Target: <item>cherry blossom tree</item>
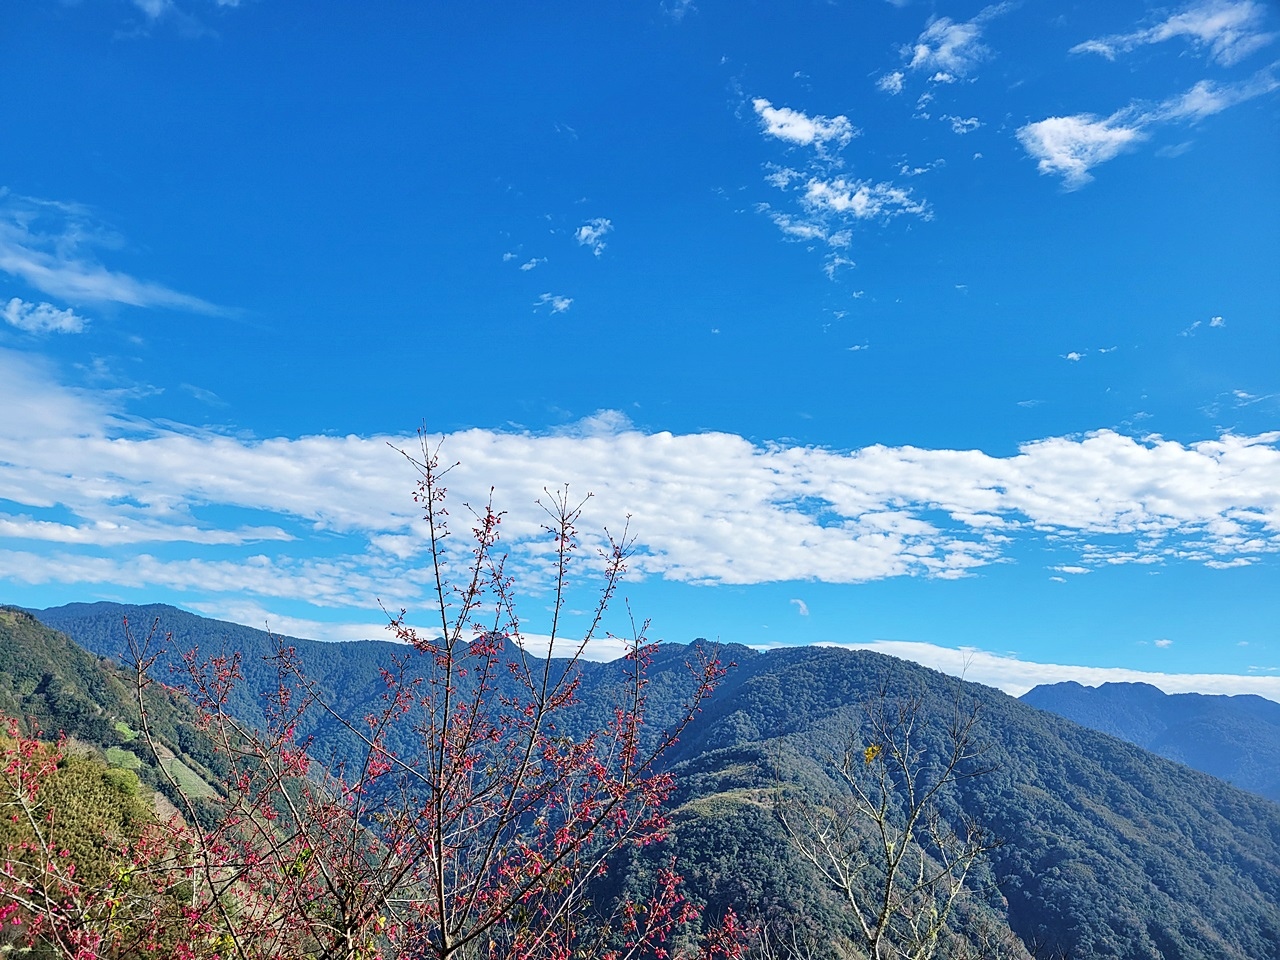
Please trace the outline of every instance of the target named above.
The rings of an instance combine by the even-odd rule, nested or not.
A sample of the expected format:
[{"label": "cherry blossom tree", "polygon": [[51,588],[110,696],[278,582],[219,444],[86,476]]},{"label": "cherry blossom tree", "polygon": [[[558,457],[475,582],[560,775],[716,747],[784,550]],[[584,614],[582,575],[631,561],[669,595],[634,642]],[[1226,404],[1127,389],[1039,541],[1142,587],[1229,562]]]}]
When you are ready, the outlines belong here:
[{"label": "cherry blossom tree", "polygon": [[[5,915],[55,954],[80,960],[124,956],[263,960],[267,958],[567,960],[571,958],[739,957],[743,936],[732,913],[704,935],[673,862],[659,871],[644,896],[605,902],[600,882],[620,850],[659,841],[666,827],[664,804],[674,784],[660,762],[725,672],[711,649],[692,647],[687,698],[672,727],[650,731],[647,670],[654,652],[643,623],[631,622],[624,668],[610,716],[581,733],[582,658],[591,640],[600,638],[632,548],[632,539],[607,537],[595,566],[600,588],[585,632],[565,635],[570,581],[583,565],[577,528],[583,505],[559,489],[542,500],[551,547],[550,647],[545,658],[530,654],[516,610],[516,586],[498,538],[503,515],[490,502],[474,513],[468,550],[453,541],[439,450],[423,439],[419,453],[405,455],[419,475],[414,499],[422,509],[432,598],[430,630],[411,627],[403,611],[388,620],[403,650],[381,671],[381,697],[359,716],[341,711],[308,675],[296,651],[279,643],[272,659],[276,681],[264,694],[265,722],[254,724],[228,709],[232,694],[244,682],[241,657],[186,655],[184,687],[228,772],[213,797],[201,797],[182,780],[152,722],[150,703],[162,685],[156,666],[166,640],[155,627],[142,636],[125,625],[142,735],[177,802],[177,813],[116,845],[116,867],[94,887],[78,885],[52,834],[28,830],[18,868],[12,855],[0,880]],[[34,828],[42,822],[41,793],[55,772],[59,755],[25,741],[4,756],[22,817]],[[298,733],[318,714],[357,748],[335,758]],[[674,942],[697,944],[676,952]]]}]

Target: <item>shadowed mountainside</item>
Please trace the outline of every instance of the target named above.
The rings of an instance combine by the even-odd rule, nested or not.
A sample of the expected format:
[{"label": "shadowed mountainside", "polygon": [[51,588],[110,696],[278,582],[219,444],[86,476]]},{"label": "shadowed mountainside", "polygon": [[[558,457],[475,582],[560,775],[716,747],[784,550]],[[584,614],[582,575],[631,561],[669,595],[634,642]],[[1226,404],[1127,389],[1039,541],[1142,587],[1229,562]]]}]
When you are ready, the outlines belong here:
[{"label": "shadowed mountainside", "polygon": [[1182,763],[1280,803],[1280,704],[1256,695],[1167,694],[1152,685],[1140,683],[1108,683],[1092,688],[1072,681],[1035,687],[1021,698],[1024,702],[1137,745],[1166,758]]}]

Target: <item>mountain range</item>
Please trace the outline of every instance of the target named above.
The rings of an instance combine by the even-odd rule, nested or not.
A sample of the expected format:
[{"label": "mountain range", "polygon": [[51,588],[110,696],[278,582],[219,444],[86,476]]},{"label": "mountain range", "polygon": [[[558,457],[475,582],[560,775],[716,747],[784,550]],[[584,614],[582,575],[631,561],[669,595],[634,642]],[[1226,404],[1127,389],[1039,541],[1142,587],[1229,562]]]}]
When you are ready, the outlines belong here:
[{"label": "mountain range", "polygon": [[[959,937],[993,925],[1017,935],[1020,947],[1006,955],[1137,960],[1280,960],[1280,806],[1207,774],[988,687],[956,680],[915,664],[866,651],[808,647],[759,652],[729,645],[718,652],[733,667],[667,759],[676,780],[671,835],[661,848],[640,854],[626,869],[644,870],[643,857],[676,857],[691,894],[712,918],[732,907],[750,919],[818,931],[829,946],[811,955],[828,957],[850,922],[838,898],[797,854],[778,818],[779,805],[794,796],[816,804],[834,803],[841,790],[833,759],[867,727],[867,707],[880,696],[917,702],[927,757],[939,754],[957,702],[972,704],[979,714],[983,774],[962,778],[939,802],[940,816],[955,824],[973,818],[1002,841],[969,878],[970,895],[957,917]],[[44,624],[63,632],[87,651],[75,670],[106,669],[97,659],[121,656],[124,617],[138,630],[157,622],[172,635],[173,650],[241,651],[245,679],[234,706],[252,721],[259,691],[275,678],[266,661],[274,644],[265,632],[207,619],[171,607],[73,604],[34,613]],[[379,669],[407,648],[376,641],[336,644],[290,639],[308,671],[337,710],[352,716],[372,702],[380,683]],[[663,644],[650,667],[651,723],[657,728],[679,711],[690,646]],[[581,701],[571,722],[588,730],[608,715],[624,666],[617,663],[582,663]],[[311,724],[317,747],[342,752],[342,731],[318,716]],[[57,644],[48,638],[13,655],[35,660]],[[29,697],[58,678],[52,675],[27,684]],[[27,673],[64,669],[47,663]]]},{"label": "mountain range", "polygon": [[1213,775],[1235,785],[1280,803],[1280,704],[1255,695],[1166,694],[1157,687],[1142,683],[1106,683],[1094,688],[1070,681],[1037,686],[1021,697],[1024,702],[1137,745],[1159,755]]}]

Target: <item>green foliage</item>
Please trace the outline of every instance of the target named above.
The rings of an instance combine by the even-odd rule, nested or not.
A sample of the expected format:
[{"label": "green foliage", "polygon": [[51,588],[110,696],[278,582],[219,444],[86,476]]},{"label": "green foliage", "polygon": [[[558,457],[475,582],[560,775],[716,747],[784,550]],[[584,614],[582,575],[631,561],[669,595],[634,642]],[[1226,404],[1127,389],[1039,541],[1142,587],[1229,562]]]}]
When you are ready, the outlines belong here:
[{"label": "green foliage", "polygon": [[[111,877],[120,860],[120,852],[138,837],[143,827],[155,815],[152,807],[140,794],[137,777],[131,771],[111,768],[96,757],[69,755],[63,758],[53,775],[36,795],[34,804],[49,817],[40,824],[50,839],[50,845],[67,851],[67,858],[76,864],[78,878],[87,886],[98,885]],[[19,816],[10,796],[3,796],[0,801],[9,816],[0,817],[0,850],[11,849],[22,841],[31,839],[33,827]]]}]

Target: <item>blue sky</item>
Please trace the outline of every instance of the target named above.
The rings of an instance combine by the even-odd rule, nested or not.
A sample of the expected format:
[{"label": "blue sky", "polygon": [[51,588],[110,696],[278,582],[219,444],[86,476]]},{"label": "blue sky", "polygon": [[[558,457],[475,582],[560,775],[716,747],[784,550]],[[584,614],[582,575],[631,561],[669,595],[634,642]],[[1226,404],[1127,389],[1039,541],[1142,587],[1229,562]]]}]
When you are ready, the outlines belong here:
[{"label": "blue sky", "polygon": [[473,501],[494,485],[532,634],[546,609],[537,496],[565,482],[591,497],[582,526],[588,545],[628,517],[639,548],[625,592],[659,637],[768,645],[822,642],[880,646],[1017,690],[1042,679],[1151,677],[1167,688],[1280,694],[1280,10],[1260,0],[991,4],[944,2],[530,4],[325,4],[323,17],[274,0],[9,0],[0,16],[0,593],[29,607],[98,598],[176,603],[209,615],[324,639],[378,635],[379,603],[423,611],[423,542],[410,497],[414,476],[395,452],[421,424],[444,441],[455,496]]}]

